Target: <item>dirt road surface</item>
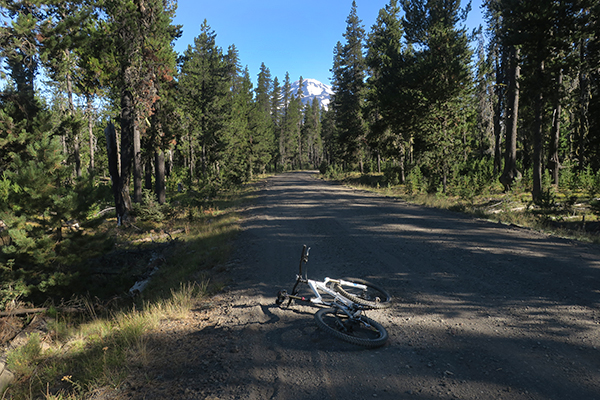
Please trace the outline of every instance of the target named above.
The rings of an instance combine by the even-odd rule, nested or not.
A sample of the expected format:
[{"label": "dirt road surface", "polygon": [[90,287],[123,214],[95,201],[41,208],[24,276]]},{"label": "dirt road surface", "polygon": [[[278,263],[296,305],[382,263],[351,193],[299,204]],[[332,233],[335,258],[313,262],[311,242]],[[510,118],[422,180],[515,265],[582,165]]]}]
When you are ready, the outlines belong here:
[{"label": "dirt road surface", "polygon": [[[265,181],[258,200],[245,211],[243,231],[238,238],[236,255],[227,268],[232,283],[205,306],[194,311],[192,318],[163,325],[153,344],[161,356],[142,369],[147,379],[130,382],[127,397],[143,399],[374,399],[600,399],[600,248],[448,212],[415,206],[316,179],[316,173],[298,172],[279,175]],[[314,307],[295,305],[285,310],[275,305],[275,292],[293,285],[303,243],[311,247],[308,269],[309,278],[353,276],[368,279],[385,287],[394,297],[394,305],[387,310],[369,311],[367,315],[386,326],[391,339],[379,349],[367,349],[332,338],[315,327]]]}]

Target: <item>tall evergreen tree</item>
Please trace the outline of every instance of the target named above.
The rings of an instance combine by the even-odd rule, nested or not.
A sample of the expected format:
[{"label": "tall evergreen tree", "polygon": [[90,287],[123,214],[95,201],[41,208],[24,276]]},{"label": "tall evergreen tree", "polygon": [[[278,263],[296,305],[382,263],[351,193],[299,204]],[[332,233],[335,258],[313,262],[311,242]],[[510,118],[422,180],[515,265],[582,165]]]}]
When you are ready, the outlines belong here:
[{"label": "tall evergreen tree", "polygon": [[302,155],[303,157],[301,161],[303,165],[308,165],[312,168],[318,167],[321,162],[322,158],[321,120],[321,110],[319,102],[317,98],[313,98],[311,102],[306,104],[304,114],[304,118],[301,131],[301,145],[303,149]]},{"label": "tall evergreen tree", "polygon": [[400,181],[404,182],[404,165],[405,143],[410,133],[406,123],[411,120],[410,115],[413,108],[414,98],[409,102],[405,102],[407,86],[407,80],[402,78],[406,72],[403,57],[402,41],[403,31],[399,15],[400,9],[396,0],[391,0],[389,4],[379,11],[379,15],[368,38],[366,62],[369,69],[368,89],[366,113],[369,126],[368,142],[377,155],[378,172],[381,170],[381,153],[388,155],[400,161],[401,173]]},{"label": "tall evergreen tree", "polygon": [[258,104],[261,109],[268,115],[271,111],[271,102],[272,82],[270,70],[262,62],[260,69],[257,79],[257,86],[255,90],[256,95],[255,97]]},{"label": "tall evergreen tree", "polygon": [[288,72],[286,72],[281,92],[281,98],[282,114],[277,136],[279,160],[280,167],[283,169],[292,165],[293,156],[296,152],[297,140],[297,136],[295,135],[298,118],[298,104],[294,101],[295,97],[292,91],[290,77]]},{"label": "tall evergreen tree", "polygon": [[251,147],[251,142],[250,115],[254,106],[252,90],[252,85],[247,66],[243,72],[237,59],[231,59],[230,62],[236,72],[234,78],[236,82],[233,89],[230,94],[229,107],[230,107],[229,114],[230,118],[227,119],[223,137],[224,145],[224,151],[227,156],[222,159],[223,169],[222,173],[225,181],[236,183],[240,183],[244,182],[250,178],[252,173],[253,157]]},{"label": "tall evergreen tree", "polygon": [[74,172],[77,177],[82,177],[82,169],[80,143],[82,135],[83,121],[76,109],[74,102],[74,97],[77,93],[79,79],[86,76],[86,71],[79,71],[81,67],[86,68],[80,61],[80,51],[85,52],[88,46],[93,47],[92,41],[94,36],[89,35],[90,31],[84,26],[97,18],[92,7],[79,1],[60,1],[47,5],[47,22],[42,25],[43,46],[41,55],[52,83],[59,92],[66,94],[67,104],[61,125],[65,147],[69,149],[69,158],[74,166]]},{"label": "tall evergreen tree", "polygon": [[365,124],[362,113],[366,94],[365,89],[366,66],[363,51],[365,32],[357,13],[356,1],[353,1],[350,13],[346,21],[347,25],[344,35],[346,42],[342,47],[339,43],[335,50],[336,58],[333,70],[333,83],[334,97],[332,103],[332,107],[335,113],[336,129],[343,156],[343,161],[349,164],[358,162],[362,171],[364,152]]},{"label": "tall evergreen tree", "polygon": [[103,4],[109,23],[110,30],[105,40],[112,40],[111,48],[115,51],[114,57],[120,70],[113,78],[119,91],[120,102],[121,152],[121,165],[115,199],[119,222],[127,217],[131,207],[129,188],[130,178],[133,171],[134,201],[141,201],[142,185],[141,133],[149,126],[145,123],[150,114],[154,103],[158,99],[156,81],[162,73],[172,74],[171,68],[163,68],[172,62],[171,42],[178,28],[170,24],[175,11],[175,6],[165,7],[164,0],[136,0],[125,2],[114,0],[106,0]]},{"label": "tall evergreen tree", "polygon": [[421,115],[420,127],[423,131],[423,155],[430,160],[427,165],[441,180],[442,188],[445,193],[452,166],[457,164],[458,158],[462,153],[461,148],[464,144],[465,127],[468,116],[471,85],[470,66],[471,54],[466,28],[458,26],[465,21],[470,7],[470,3],[464,10],[460,8],[460,0],[445,1],[439,0],[403,0],[402,5],[405,12],[404,25],[408,42],[415,45],[418,50],[415,54],[420,76],[420,91],[426,103],[427,111]]},{"label": "tall evergreen tree", "polygon": [[272,117],[273,123],[277,128],[281,121],[281,107],[282,109],[281,100],[282,102],[281,95],[281,91],[282,89],[280,85],[279,81],[276,76],[273,80],[273,89],[271,95],[271,107],[270,112]]},{"label": "tall evergreen tree", "polygon": [[249,116],[250,128],[252,132],[251,143],[252,154],[253,156],[250,171],[252,177],[252,172],[265,173],[268,164],[273,156],[275,136],[273,120],[271,115],[272,109],[272,99],[273,83],[269,69],[262,63],[257,82],[257,87],[255,91],[255,105]]},{"label": "tall evergreen tree", "polygon": [[40,62],[42,27],[47,21],[48,16],[42,8],[31,2],[0,2],[0,13],[12,21],[0,27],[0,59],[5,62],[9,82],[0,94],[0,219],[2,227],[8,235],[8,239],[3,238],[0,253],[0,305],[17,297],[48,293],[57,285],[66,284],[73,279],[75,271],[70,267],[78,258],[78,253],[71,247],[78,234],[63,232],[62,226],[66,221],[80,217],[90,210],[83,185],[65,186],[71,172],[66,168],[56,124],[50,112],[39,99],[34,85]]},{"label": "tall evergreen tree", "polygon": [[203,179],[207,182],[211,176],[210,168],[220,161],[219,142],[220,132],[224,126],[226,114],[224,110],[229,84],[227,66],[224,60],[221,48],[216,45],[216,35],[205,20],[201,27],[201,34],[194,39],[194,46],[189,45],[184,54],[181,68],[180,87],[183,93],[184,108],[190,119],[189,132],[185,142],[188,166],[191,180],[195,178],[197,160],[199,160]]}]

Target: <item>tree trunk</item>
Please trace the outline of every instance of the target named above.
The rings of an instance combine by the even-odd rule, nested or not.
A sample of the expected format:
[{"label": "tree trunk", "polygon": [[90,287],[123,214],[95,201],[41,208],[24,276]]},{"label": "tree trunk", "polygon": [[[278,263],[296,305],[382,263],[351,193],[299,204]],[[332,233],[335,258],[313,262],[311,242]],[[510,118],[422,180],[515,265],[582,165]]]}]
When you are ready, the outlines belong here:
[{"label": "tree trunk", "polygon": [[[79,137],[79,133],[76,128],[76,124],[74,123],[75,113],[75,109],[73,100],[72,79],[70,72],[67,72],[66,76],[67,94],[68,99],[69,115],[71,119],[71,127],[73,139],[73,154],[75,162],[75,174],[78,179],[82,176],[81,163],[80,150]],[[65,52],[66,53],[68,58],[68,52],[66,49]]]},{"label": "tree trunk", "polygon": [[559,151],[561,115],[562,110],[561,107],[561,95],[563,76],[563,71],[561,68],[558,78],[558,87],[555,96],[555,100],[553,116],[552,131],[552,135],[550,143],[550,157],[549,164],[553,177],[553,183],[558,186],[559,184],[559,179],[560,163],[558,149]]},{"label": "tree trunk", "polygon": [[578,130],[576,149],[576,153],[579,163],[579,169],[584,170],[587,163],[587,156],[586,152],[589,138],[589,125],[588,114],[591,95],[589,72],[586,61],[586,46],[581,40],[580,47],[580,55],[581,69],[579,72],[579,87],[580,91],[578,123]]},{"label": "tree trunk", "polygon": [[143,172],[141,156],[141,143],[139,125],[137,118],[134,118],[133,133],[133,167],[134,189],[134,196],[133,201],[136,203],[140,203],[142,200],[142,188]]},{"label": "tree trunk", "polygon": [[134,154],[134,146],[133,148],[134,135],[135,108],[133,104],[133,94],[128,90],[123,91],[121,98],[121,172],[119,182],[119,194],[121,198],[121,209],[116,203],[117,211],[118,225],[127,221],[131,207],[131,200],[129,192],[129,188],[131,172]]},{"label": "tree trunk", "polygon": [[90,160],[89,169],[89,173],[92,174],[95,168],[95,137],[93,133],[93,127],[94,123],[93,118],[93,110],[92,97],[88,95],[87,102],[88,122],[89,142]]},{"label": "tree trunk", "polygon": [[496,104],[494,112],[494,135],[495,139],[494,156],[494,174],[498,173],[502,168],[502,155],[501,148],[502,128],[501,119],[503,99],[503,90],[504,76],[500,62],[496,59],[496,86],[495,90],[496,94]]},{"label": "tree trunk", "polygon": [[520,67],[518,63],[519,50],[513,47],[509,51],[509,81],[507,99],[506,148],[504,170],[499,180],[503,185],[505,191],[509,191],[515,180],[521,179],[521,175],[516,166],[516,152],[518,120],[519,98],[519,87]]},{"label": "tree trunk", "polygon": [[144,189],[148,190],[152,190],[153,186],[152,185],[152,178],[153,172],[152,161],[151,157],[147,157],[145,161],[144,172]]},{"label": "tree trunk", "polygon": [[194,177],[195,165],[195,160],[193,146],[191,135],[190,136],[189,131],[187,135],[189,150],[188,154],[189,162],[189,175],[190,181],[193,181],[195,176]]},{"label": "tree trunk", "polygon": [[544,100],[543,96],[544,78],[544,62],[541,60],[536,74],[537,76],[537,86],[539,91],[535,101],[535,117],[533,135],[533,145],[534,149],[533,160],[533,184],[532,195],[533,201],[537,203],[541,201],[543,192],[542,181],[542,174],[543,158],[542,154],[543,150],[543,120]]},{"label": "tree trunk", "polygon": [[120,184],[120,177],[118,163],[118,152],[117,147],[116,132],[113,124],[110,122],[104,131],[106,140],[108,160],[109,172],[111,177],[113,193],[117,215],[124,215],[124,208],[119,186]]},{"label": "tree trunk", "polygon": [[164,204],[166,200],[165,177],[165,156],[162,150],[158,149],[155,153],[155,190],[159,204]]},{"label": "tree trunk", "polygon": [[174,150],[170,149],[168,151],[168,160],[165,161],[165,175],[166,177],[170,177],[172,172],[173,166],[173,151]]},{"label": "tree trunk", "polygon": [[399,179],[401,184],[406,184],[405,160],[406,157],[405,154],[406,153],[404,145],[402,141],[400,145],[399,160],[400,174]]}]

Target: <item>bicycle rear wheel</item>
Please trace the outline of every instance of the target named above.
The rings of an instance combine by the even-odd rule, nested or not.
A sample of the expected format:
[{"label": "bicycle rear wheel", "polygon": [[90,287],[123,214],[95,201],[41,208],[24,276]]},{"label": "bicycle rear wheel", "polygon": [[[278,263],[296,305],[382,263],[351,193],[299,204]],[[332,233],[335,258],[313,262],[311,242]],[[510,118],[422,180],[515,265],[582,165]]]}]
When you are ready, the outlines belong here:
[{"label": "bicycle rear wheel", "polygon": [[385,328],[377,322],[363,315],[353,318],[350,317],[336,308],[329,308],[327,309],[320,309],[315,315],[315,319],[319,328],[342,340],[355,344],[372,348],[384,345],[388,338],[388,334]]},{"label": "bicycle rear wheel", "polygon": [[357,278],[343,278],[342,280],[363,285],[367,287],[363,291],[363,289],[346,285],[335,284],[334,289],[336,292],[350,300],[367,308],[379,309],[388,308],[391,304],[392,297],[386,290],[379,286],[365,280]]}]

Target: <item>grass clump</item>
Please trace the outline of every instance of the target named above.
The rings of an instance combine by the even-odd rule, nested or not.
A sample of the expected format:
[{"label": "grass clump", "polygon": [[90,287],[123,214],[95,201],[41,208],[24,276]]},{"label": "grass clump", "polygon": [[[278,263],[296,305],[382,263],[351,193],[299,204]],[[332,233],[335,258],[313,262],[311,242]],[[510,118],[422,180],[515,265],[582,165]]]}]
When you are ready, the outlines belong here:
[{"label": "grass clump", "polygon": [[152,349],[148,347],[148,334],[159,326],[161,320],[178,319],[185,317],[189,312],[207,293],[208,282],[197,283],[192,282],[181,285],[179,290],[173,290],[170,298],[144,304],[142,310],[136,307],[112,313],[105,316],[88,315],[83,322],[80,318],[64,319],[61,323],[53,322],[50,326],[49,332],[44,337],[37,333],[29,336],[26,344],[8,353],[7,366],[16,377],[16,381],[8,389],[3,398],[8,399],[31,399],[35,398],[58,399],[85,399],[91,393],[101,388],[118,389],[126,379],[130,370],[148,364],[152,357]]}]

